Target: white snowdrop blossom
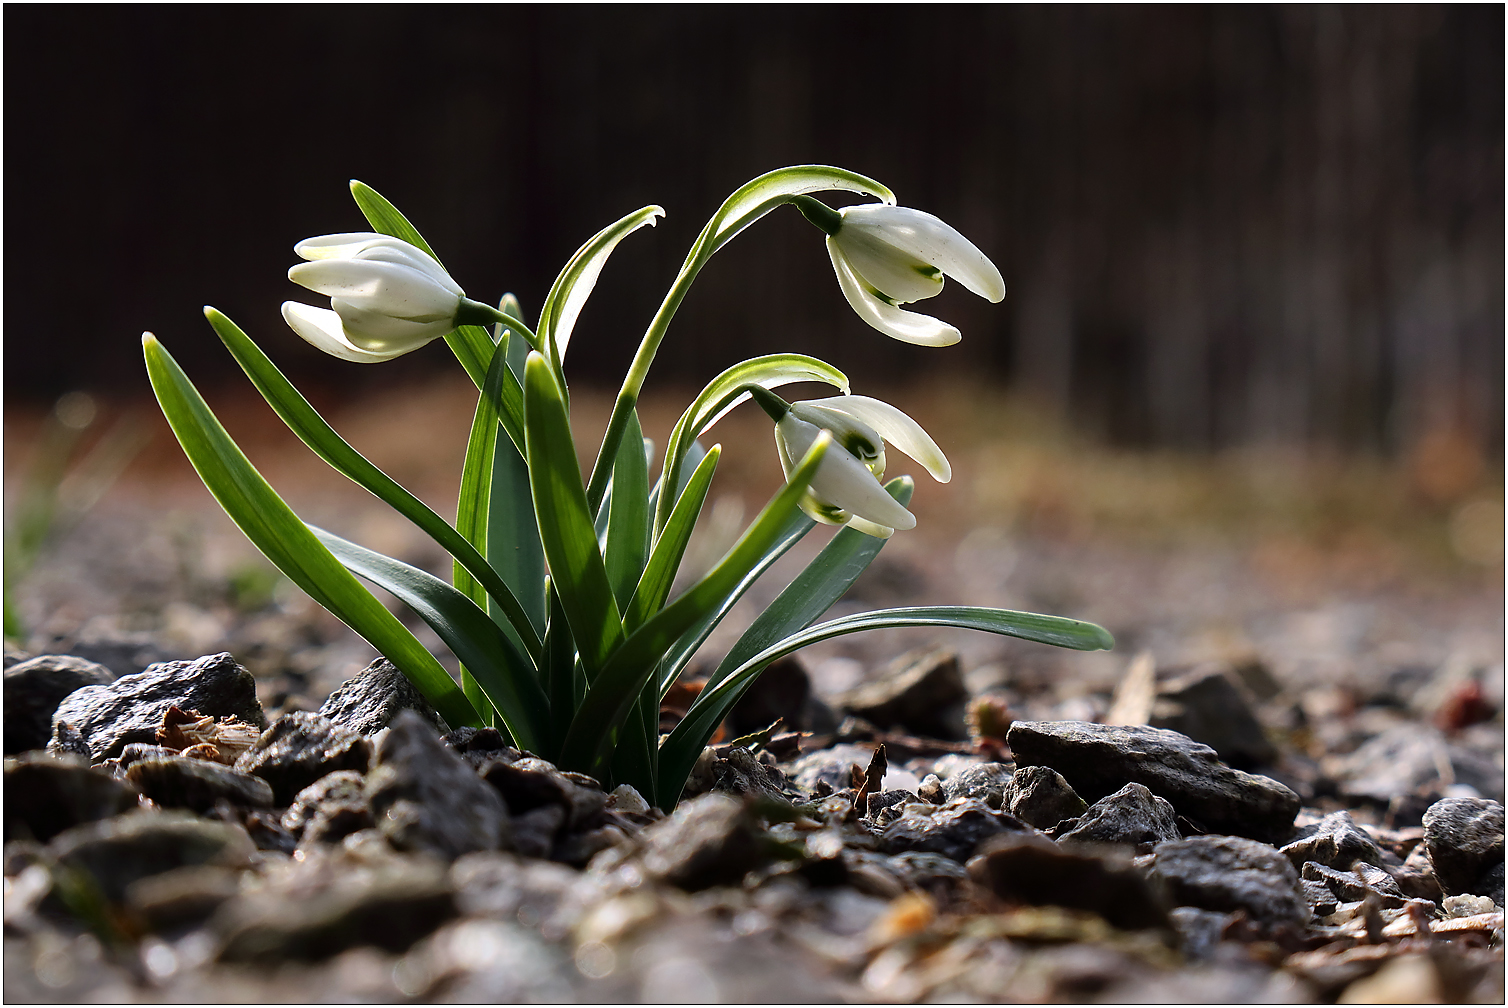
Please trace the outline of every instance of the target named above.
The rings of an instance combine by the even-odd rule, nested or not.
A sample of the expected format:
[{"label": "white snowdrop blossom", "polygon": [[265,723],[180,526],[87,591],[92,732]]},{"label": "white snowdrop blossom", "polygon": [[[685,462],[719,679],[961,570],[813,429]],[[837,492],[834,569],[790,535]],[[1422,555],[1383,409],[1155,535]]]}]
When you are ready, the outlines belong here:
[{"label": "white snowdrop blossom", "polygon": [[794,403],[776,425],[775,437],[783,469],[788,477],[823,429],[831,432],[835,441],[820,464],[800,507],[813,519],[828,524],[846,524],[878,538],[888,538],[895,529],[907,530],[915,527],[916,517],[886,492],[879,482],[885,471],[885,440],[924,466],[938,482],[950,481],[951,469],[939,447],[915,421],[893,405],[869,397],[850,395]]},{"label": "white snowdrop blossom", "polygon": [[453,330],[465,294],[433,257],[406,241],[375,233],[345,233],[310,238],[295,245],[295,252],[306,261],[289,269],[289,280],[331,298],[331,310],[290,301],[282,305],[283,318],[305,341],[341,359],[362,363],[383,362],[419,348]]},{"label": "white snowdrop blossom", "polygon": [[996,304],[1005,296],[1004,280],[993,262],[959,232],[935,216],[918,210],[886,204],[863,204],[836,211],[842,222],[827,237],[827,245],[842,291],[858,315],[873,328],[904,342],[932,346],[947,346],[960,341],[958,329],[932,317],[903,310],[897,306],[940,294],[945,276],[952,277],[974,293]]}]

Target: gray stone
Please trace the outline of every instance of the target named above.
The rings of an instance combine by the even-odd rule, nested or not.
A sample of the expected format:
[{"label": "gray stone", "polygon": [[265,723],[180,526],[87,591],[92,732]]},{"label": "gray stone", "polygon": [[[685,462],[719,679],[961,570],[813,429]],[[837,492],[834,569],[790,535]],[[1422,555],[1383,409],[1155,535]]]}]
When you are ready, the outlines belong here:
[{"label": "gray stone", "polygon": [[1225,673],[1221,665],[1201,667],[1159,686],[1149,724],[1154,727],[1173,730],[1212,747],[1224,762],[1241,770],[1272,764],[1278,755],[1241,691]]},{"label": "gray stone", "polygon": [[714,749],[714,759],[710,769],[712,790],[738,796],[751,795],[779,801],[785,799],[786,783],[784,776],[777,767],[762,762],[751,752],[742,746],[727,746]]},{"label": "gray stone", "polygon": [[247,867],[255,847],[245,831],[238,827],[202,819],[188,813],[139,811],[75,827],[57,835],[49,845],[49,853],[64,867],[82,873],[107,901],[122,902],[128,886],[138,880],[187,866],[208,864],[231,868]]},{"label": "gray stone", "polygon": [[1133,846],[1141,853],[1149,853],[1156,844],[1181,838],[1173,808],[1167,801],[1154,795],[1143,785],[1132,783],[1091,805],[1072,829],[1056,838],[1065,846],[1107,844]]},{"label": "gray stone", "polygon": [[412,710],[399,711],[378,748],[375,766],[367,776],[365,793],[384,837],[398,850],[423,851],[448,861],[470,851],[498,849],[509,843],[508,810],[500,794],[477,775],[470,766],[439,740],[433,726]]},{"label": "gray stone", "polygon": [[1301,800],[1292,790],[1271,779],[1222,766],[1214,750],[1175,732],[1147,727],[1110,726],[1077,721],[1039,722],[1016,721],[1007,738],[1019,765],[1044,765],[1057,770],[1083,799],[1095,802],[1130,783],[1139,783],[1169,802],[1175,810],[1201,828],[1280,843],[1290,838]]},{"label": "gray stone", "polygon": [[1210,959],[1223,938],[1225,930],[1236,917],[1232,914],[1215,912],[1192,907],[1178,907],[1169,912],[1168,916],[1180,940],[1180,949],[1186,960],[1197,962]]},{"label": "gray stone", "polygon": [[1314,862],[1333,869],[1347,871],[1356,860],[1378,865],[1383,859],[1380,849],[1372,837],[1357,826],[1348,811],[1338,811],[1325,816],[1314,831],[1305,837],[1285,845],[1282,849],[1296,868],[1301,868],[1307,862]]},{"label": "gray stone", "polygon": [[682,803],[670,817],[648,827],[638,835],[643,847],[641,861],[646,875],[688,891],[698,891],[716,885],[736,885],[746,873],[765,861],[765,836],[756,819],[744,803],[719,793],[709,793]]},{"label": "gray stone", "polygon": [[64,830],[83,823],[106,819],[137,807],[137,791],[102,770],[92,768],[80,757],[73,755],[54,757],[39,753],[29,753],[19,758],[6,760],[4,766],[4,797],[5,835],[7,839],[33,839],[45,843]]},{"label": "gray stone", "polygon": [[114,680],[114,674],[104,666],[72,655],[43,655],[8,665],[3,674],[4,738],[4,754],[9,755],[46,747],[52,733],[52,716],[59,704],[73,692],[86,686],[108,684]]},{"label": "gray stone", "polygon": [[923,811],[921,806],[907,806],[902,815],[885,827],[880,839],[881,850],[890,854],[917,851],[939,854],[961,863],[967,862],[981,842],[992,836],[1008,832],[1033,832],[1030,827],[1006,813],[996,811],[983,801],[973,798],[959,798]]},{"label": "gray stone", "polygon": [[316,873],[294,873],[292,877],[241,895],[221,905],[211,922],[211,929],[220,936],[220,961],[274,966],[289,960],[317,961],[359,946],[374,946],[394,953],[403,951],[455,915],[455,901],[444,867],[423,858],[392,859],[392,863],[360,868],[323,864]]},{"label": "gray stone", "polygon": [[[1450,783],[1468,785],[1488,799],[1503,799],[1503,771],[1488,759],[1447,741],[1440,732],[1426,724],[1410,723],[1396,726],[1380,733],[1349,754],[1334,761],[1330,775],[1340,782],[1341,795],[1383,803],[1425,789],[1441,790]],[[1441,782],[1441,769],[1448,766],[1451,781]]]},{"label": "gray stone", "polygon": [[481,776],[502,796],[510,814],[519,815],[546,805],[559,806],[564,813],[563,826],[567,831],[580,832],[596,828],[605,822],[607,796],[590,778],[563,772],[546,761],[535,758],[525,758],[510,764],[495,762],[482,767]]},{"label": "gray stone", "polygon": [[997,762],[987,762],[968,767],[949,777],[943,784],[943,793],[945,800],[960,798],[977,798],[996,808],[1002,807],[1007,790],[1011,787],[1013,776],[1013,767]]},{"label": "gray stone", "polygon": [[332,693],[321,707],[319,714],[344,727],[363,735],[371,735],[390,725],[402,710],[413,710],[439,734],[449,731],[443,720],[413,684],[389,661],[380,657],[355,677],[346,681]]},{"label": "gray stone", "polygon": [[932,648],[903,655],[878,671],[873,678],[843,696],[839,702],[843,708],[882,728],[897,727],[920,734],[940,738],[966,738],[957,706],[967,699],[967,691],[960,672],[956,653],[944,648]]},{"label": "gray stone", "polygon": [[1370,894],[1376,896],[1382,909],[1398,909],[1408,901],[1390,874],[1376,866],[1362,862],[1355,862],[1348,871],[1338,871],[1315,862],[1308,862],[1302,866],[1301,877],[1305,884],[1306,898],[1313,902],[1310,886],[1316,884],[1324,886],[1339,903],[1349,903],[1363,900]]},{"label": "gray stone", "polygon": [[1059,773],[1048,767],[1031,766],[1017,768],[1005,797],[1004,807],[1008,812],[1038,829],[1050,830],[1061,822],[1081,816],[1086,810],[1086,804]]},{"label": "gray stone", "polygon": [[334,723],[324,716],[307,712],[294,712],[282,716],[236,761],[235,769],[260,777],[271,785],[279,805],[291,804],[300,791],[331,773],[342,770],[365,771],[371,760],[371,743],[363,735]]},{"label": "gray stone", "polygon": [[205,920],[222,904],[239,892],[239,874],[231,869],[210,865],[193,865],[178,868],[137,880],[126,887],[124,898],[126,904],[150,930],[160,931],[195,925]]},{"label": "gray stone", "polygon": [[496,728],[463,726],[443,735],[442,741],[459,754],[471,765],[478,768],[495,761],[512,763],[522,757],[522,753],[506,743],[501,733]]},{"label": "gray stone", "polygon": [[130,742],[154,743],[165,714],[173,707],[217,718],[229,716],[263,729],[268,724],[256,696],[254,678],[226,652],[188,661],[159,663],[108,684],[86,686],[71,693],[53,713],[54,740],[50,748],[63,748],[68,742],[58,726],[66,723],[87,746],[92,763],[118,756]]},{"label": "gray stone", "polygon": [[1039,834],[1008,834],[986,841],[979,854],[967,863],[968,875],[996,896],[1011,903],[1039,906],[1058,906],[1097,913],[1116,927],[1129,930],[1167,926],[1168,920],[1155,895],[1125,856],[1099,852],[1092,854],[1065,850]]},{"label": "gray stone", "polygon": [[969,878],[966,867],[953,859],[939,854],[920,851],[906,851],[886,858],[886,869],[903,883],[907,888],[931,892],[935,895],[950,893],[956,889],[957,884]]},{"label": "gray stone", "polygon": [[1191,906],[1219,912],[1245,911],[1254,922],[1270,926],[1285,925],[1303,926],[1309,919],[1309,907],[1296,869],[1279,850],[1246,838],[1230,836],[1201,836],[1158,844],[1145,874],[1169,906]]},{"label": "gray stone", "polygon": [[1500,887],[1502,883],[1501,867],[1504,860],[1505,811],[1502,804],[1484,799],[1448,798],[1432,804],[1423,817],[1425,833],[1424,842],[1436,879],[1445,894],[1491,895],[1483,887],[1493,885],[1493,880],[1483,878],[1495,865],[1499,870],[1495,884]]},{"label": "gray stone", "polygon": [[328,774],[299,792],[281,818],[281,825],[293,835],[301,836],[305,829],[325,807],[354,805],[366,806],[364,775],[354,770],[342,770]]},{"label": "gray stone", "polygon": [[163,808],[182,808],[202,813],[210,811],[221,799],[240,806],[265,807],[273,805],[274,791],[263,779],[211,762],[174,755],[148,757],[135,761],[125,770],[125,777],[145,795]]}]

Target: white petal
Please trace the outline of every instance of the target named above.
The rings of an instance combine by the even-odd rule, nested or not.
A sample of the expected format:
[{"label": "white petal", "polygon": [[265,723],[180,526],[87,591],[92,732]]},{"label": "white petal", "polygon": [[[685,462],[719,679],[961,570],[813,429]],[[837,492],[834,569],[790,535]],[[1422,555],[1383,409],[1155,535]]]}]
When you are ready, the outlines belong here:
[{"label": "white petal", "polygon": [[843,293],[860,318],[876,330],[904,342],[929,346],[948,346],[959,342],[961,336],[957,329],[934,318],[894,307],[877,297],[851,269],[833,240],[830,236],[827,240],[828,249]]},{"label": "white petal", "polygon": [[401,347],[400,352],[416,349],[434,339],[446,335],[454,329],[454,318],[426,321],[395,318],[380,312],[371,311],[337,296],[331,299],[332,307],[339,316],[347,339],[355,346],[374,352],[387,352]]},{"label": "white petal", "polygon": [[915,528],[916,518],[886,492],[864,464],[837,446],[824,455],[810,486],[811,492],[821,500],[876,523],[903,530]]},{"label": "white petal", "polygon": [[283,304],[282,313],[285,320],[296,333],[308,342],[324,352],[345,360],[360,363],[376,363],[389,360],[407,351],[403,349],[390,352],[375,352],[364,350],[350,343],[343,330],[340,317],[334,311],[290,301]]},{"label": "white petal", "polygon": [[360,250],[352,258],[363,261],[383,261],[411,267],[429,277],[432,281],[450,291],[458,297],[465,295],[463,290],[434,258],[415,246],[397,239],[386,239],[379,242],[373,242]]},{"label": "white petal", "polygon": [[[871,203],[842,209],[844,222],[840,236],[852,226],[871,241],[888,244],[905,255],[931,265],[957,280],[973,293],[997,303],[1005,297],[1005,284],[999,271],[990,259],[958,231],[934,215],[910,208]],[[869,275],[863,267],[856,265],[862,275]],[[857,234],[849,240],[859,244]]]},{"label": "white petal", "polygon": [[459,305],[459,295],[434,281],[426,274],[410,266],[395,263],[360,259],[330,259],[297,264],[288,271],[289,279],[307,288],[328,296],[342,298],[366,310],[400,318],[429,322],[454,317]]},{"label": "white petal", "polygon": [[375,232],[360,232],[327,235],[310,238],[299,242],[294,246],[295,253],[305,260],[312,260],[336,258],[349,258],[371,243],[389,237]]},{"label": "white petal", "polygon": [[870,230],[844,225],[832,239],[841,249],[851,269],[868,283],[893,301],[908,303],[936,296],[943,290],[943,278],[933,266],[876,237]]},{"label": "white petal", "polygon": [[846,523],[848,527],[880,539],[889,539],[896,530],[890,527],[871,522],[859,516],[854,516]]},{"label": "white petal", "polygon": [[806,401],[798,405],[809,407],[818,406],[848,415],[875,430],[884,440],[921,464],[938,482],[947,483],[951,477],[951,467],[936,443],[917,422],[895,406],[874,398],[856,395],[849,395]]},{"label": "white petal", "polygon": [[[878,469],[883,473],[883,438],[879,432],[866,423],[840,408],[835,409],[824,404],[832,400],[815,400],[795,403],[791,405],[791,415],[832,432],[837,442],[869,463],[880,462]],[[869,449],[856,451],[855,440],[867,442]]]}]

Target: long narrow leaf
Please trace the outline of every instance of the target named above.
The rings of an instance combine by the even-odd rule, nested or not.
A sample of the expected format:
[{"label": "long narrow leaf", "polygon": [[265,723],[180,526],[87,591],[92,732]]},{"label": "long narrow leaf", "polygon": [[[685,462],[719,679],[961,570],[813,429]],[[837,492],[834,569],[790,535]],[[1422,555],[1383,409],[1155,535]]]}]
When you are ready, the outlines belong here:
[{"label": "long narrow leaf", "polygon": [[974,629],[1077,650],[1109,650],[1114,642],[1109,632],[1095,624],[1052,616],[978,607],[934,606],[882,610],[858,614],[822,623],[783,639],[746,660],[714,686],[704,689],[661,747],[659,796],[672,803],[701,750],[746,687],[770,663],[810,644],[846,634],[875,629],[917,626],[940,626]]},{"label": "long narrow leaf", "polygon": [[[688,446],[729,411],[748,398],[748,393],[740,390],[750,385],[773,388],[796,382],[815,381],[828,383],[847,393],[850,385],[845,374],[821,360],[803,355],[784,353],[755,358],[730,367],[711,381],[688,407],[676,424],[666,445],[664,472],[679,486],[680,473]],[[656,532],[663,528],[675,503],[675,497],[658,502],[655,524]]]},{"label": "long narrow leaf", "polygon": [[887,204],[895,205],[896,199],[890,190],[877,181],[840,168],[820,165],[802,165],[778,169],[751,180],[729,197],[711,220],[705,233],[707,244],[705,254],[710,254],[761,217],[789,200],[791,196],[826,190],[844,190],[875,196]]},{"label": "long narrow leaf", "polygon": [[531,664],[483,609],[459,590],[424,571],[349,542],[313,525],[307,526],[346,568],[394,594],[423,618],[469,670],[519,747],[533,749],[541,745],[549,718],[548,701],[538,683]]},{"label": "long narrow leaf", "polygon": [[406,675],[448,722],[455,726],[479,723],[479,717],[457,684],[402,624],[339,563],[278,496],[241,452],[173,358],[150,333],[143,336],[144,355],[154,392],[173,431],[208,489],[250,540],[292,581],[368,641]]},{"label": "long narrow leaf", "polygon": [[619,242],[632,232],[645,225],[654,226],[657,218],[664,215],[664,210],[657,206],[649,206],[630,214],[601,231],[578,249],[557,277],[542,307],[538,333],[541,348],[548,347],[557,374],[562,366],[575,322],[592,291],[607,260]]},{"label": "long narrow leaf", "polygon": [[788,481],[718,564],[696,584],[633,633],[593,681],[575,715],[561,750],[565,766],[597,769],[630,707],[643,691],[670,645],[706,614],[717,607],[767,553],[787,525],[832,439],[827,431],[819,435]]},{"label": "long narrow leaf", "polygon": [[264,399],[296,435],[335,470],[372,493],[419,527],[447,552],[492,596],[519,632],[521,642],[532,655],[539,655],[540,641],[523,617],[523,610],[508,587],[474,546],[460,533],[424,503],[378,468],[336,433],[263,352],[233,321],[213,308],[205,308],[205,316]]},{"label": "long narrow leaf", "polygon": [[682,634],[668,651],[660,666],[658,696],[663,697],[700,646],[736,603],[769,567],[814,528],[816,523],[803,513],[793,514],[775,542],[718,607],[708,613]]},{"label": "long narrow leaf", "polygon": [[[521,380],[529,348],[525,340],[510,338],[506,342],[508,370],[507,383],[519,385],[520,435],[516,442],[498,438],[493,453],[486,560],[517,598],[541,638],[546,624],[545,563],[534,515],[527,466],[523,456]],[[505,295],[499,306],[508,314],[521,318],[523,309],[512,295]],[[488,610],[496,618],[507,618],[491,602]]]},{"label": "long narrow leaf", "polygon": [[595,677],[622,638],[621,618],[598,546],[573,443],[563,393],[544,357],[532,351],[525,366],[525,404],[528,463],[536,520],[553,581],[589,679]]},{"label": "long narrow leaf", "polygon": [[608,519],[604,556],[607,573],[620,609],[626,613],[635,588],[644,572],[650,546],[648,463],[644,441],[636,413],[631,415],[628,429],[622,441],[615,466],[610,498],[607,503]]},{"label": "long narrow leaf", "polygon": [[[756,619],[734,645],[709,679],[708,687],[714,686],[753,655],[812,624],[843,596],[888,542],[846,526],[839,530],[828,544]],[[903,475],[885,485],[886,491],[903,506],[908,505],[914,490],[914,481]]]},{"label": "long narrow leaf", "polygon": [[708,492],[721,452],[721,445],[714,445],[694,471],[651,554],[625,615],[625,629],[631,633],[662,607],[668,595]]}]

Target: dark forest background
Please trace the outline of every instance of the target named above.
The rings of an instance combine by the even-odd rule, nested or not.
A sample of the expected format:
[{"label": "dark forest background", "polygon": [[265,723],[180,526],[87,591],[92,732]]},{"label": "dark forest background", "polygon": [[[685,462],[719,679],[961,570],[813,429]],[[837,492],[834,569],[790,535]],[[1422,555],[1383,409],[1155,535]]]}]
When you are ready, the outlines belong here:
[{"label": "dark forest background", "polygon": [[77,387],[111,398],[146,394],[137,336],[152,328],[205,388],[232,380],[234,366],[197,312],[207,302],[237,318],[299,381],[358,394],[454,365],[439,343],[391,368],[355,368],[305,347],[279,320],[281,300],[319,300],[285,281],[295,239],[365,227],[344,189],[353,176],[384,192],[423,230],[473,297],[492,299],[511,288],[533,309],[572,250],[599,227],[648,202],[665,205],[669,217],[619,248],[572,342],[572,379],[614,384],[692,238],[721,198],[754,174],[789,163],[833,163],[882,179],[908,204],[943,216],[995,258],[1011,292],[998,309],[955,288],[921,308],[961,327],[966,340],[948,352],[905,347],[866,328],[841,299],[819,238],[793,211],[777,214],[730,246],[699,281],[658,361],[655,380],[694,383],[747,354],[794,348],[832,359],[858,380],[893,384],[923,373],[986,374],[1086,433],[1123,443],[1200,449],[1276,441],[1394,454],[1445,428],[1500,447],[1503,403],[1503,8],[1499,6],[887,6],[810,6],[11,5],[5,9],[7,87],[5,388],[11,402],[44,401]]}]

